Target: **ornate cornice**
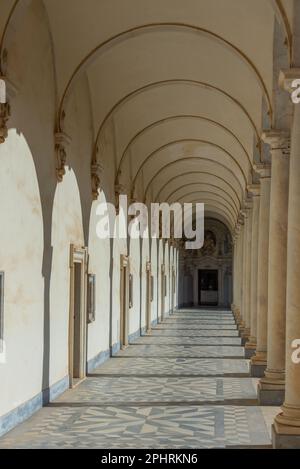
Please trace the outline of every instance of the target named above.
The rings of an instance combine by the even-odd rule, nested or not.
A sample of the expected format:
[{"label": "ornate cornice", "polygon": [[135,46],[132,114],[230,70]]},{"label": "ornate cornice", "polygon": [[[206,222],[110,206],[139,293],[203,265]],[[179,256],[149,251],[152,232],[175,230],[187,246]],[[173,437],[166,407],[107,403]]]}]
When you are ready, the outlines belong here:
[{"label": "ornate cornice", "polygon": [[249,184],[247,187],[247,189],[248,193],[252,195],[252,197],[256,197],[260,196],[260,184]]},{"label": "ornate cornice", "polygon": [[255,172],[259,174],[261,180],[262,179],[267,179],[271,177],[271,164],[269,163],[257,163],[259,164],[255,164],[254,167]]},{"label": "ornate cornice", "polygon": [[292,87],[294,80],[299,79],[300,79],[300,68],[290,68],[292,69],[281,70],[279,74],[279,86],[283,89],[291,94],[291,93],[296,89]]},{"label": "ornate cornice", "polygon": [[6,81],[4,77],[0,76],[0,144],[5,142],[5,138],[6,139],[8,135],[8,131],[7,122],[10,116],[10,106],[7,100]]},{"label": "ornate cornice", "polygon": [[5,138],[6,139],[8,135],[8,131],[7,122],[9,120],[10,114],[10,107],[9,103],[0,103],[0,144],[5,142]]},{"label": "ornate cornice", "polygon": [[118,176],[114,187],[115,197],[115,204],[116,212],[118,215],[119,211],[119,196],[125,194],[126,194],[126,188],[123,184],[119,183]]},{"label": "ornate cornice", "polygon": [[262,139],[266,144],[270,146],[271,152],[277,150],[281,150],[284,155],[288,156],[290,152],[290,136],[289,132],[281,130],[273,129],[268,131],[264,131],[262,135]]},{"label": "ornate cornice", "polygon": [[249,211],[252,209],[253,205],[252,197],[248,195],[250,194],[247,192],[244,199],[243,206],[243,212],[244,218],[247,218],[249,215]]}]

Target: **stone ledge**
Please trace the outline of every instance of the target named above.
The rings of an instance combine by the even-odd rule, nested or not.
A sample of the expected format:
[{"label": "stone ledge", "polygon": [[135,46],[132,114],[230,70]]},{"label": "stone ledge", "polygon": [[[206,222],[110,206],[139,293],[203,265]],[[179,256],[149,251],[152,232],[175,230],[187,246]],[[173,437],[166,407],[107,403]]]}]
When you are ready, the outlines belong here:
[{"label": "stone ledge", "polygon": [[300,435],[294,434],[287,434],[277,433],[274,423],[272,426],[272,440],[273,448],[276,449],[300,449]]},{"label": "stone ledge", "polygon": [[250,366],[250,373],[251,377],[255,377],[260,378],[264,377],[266,375],[264,373],[267,367],[267,364],[263,364],[259,365],[260,364],[255,364],[251,363]]},{"label": "stone ledge", "polygon": [[257,393],[258,397],[259,405],[270,406],[279,406],[283,404],[285,396],[285,389],[262,389],[262,388],[259,382]]}]

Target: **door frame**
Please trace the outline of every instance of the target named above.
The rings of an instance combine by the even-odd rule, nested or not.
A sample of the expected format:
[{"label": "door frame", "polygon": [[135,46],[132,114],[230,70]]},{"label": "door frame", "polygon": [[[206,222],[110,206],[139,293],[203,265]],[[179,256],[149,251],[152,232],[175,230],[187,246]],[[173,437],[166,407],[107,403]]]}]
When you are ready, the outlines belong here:
[{"label": "door frame", "polygon": [[[68,367],[69,371],[69,383],[70,387],[73,387],[75,379],[84,379],[86,375],[87,361],[87,284],[88,262],[88,249],[85,247],[81,247],[70,244],[70,295],[69,318],[69,363]],[[81,269],[80,282],[81,293],[80,298],[80,349],[79,376],[74,379],[74,330],[75,286],[75,264],[79,264]]]},{"label": "door frame", "polygon": [[130,269],[129,260],[129,256],[122,254],[120,257],[120,335],[119,333],[120,347],[122,349],[128,346],[129,323],[129,267]]},{"label": "door frame", "polygon": [[[214,268],[208,268],[204,269],[198,269],[198,302],[199,306],[217,306],[219,303],[219,270]],[[217,282],[217,290],[215,290],[217,293],[217,300],[216,304],[214,303],[202,303],[201,298],[201,273],[205,273],[207,272],[213,272],[216,274]]]}]

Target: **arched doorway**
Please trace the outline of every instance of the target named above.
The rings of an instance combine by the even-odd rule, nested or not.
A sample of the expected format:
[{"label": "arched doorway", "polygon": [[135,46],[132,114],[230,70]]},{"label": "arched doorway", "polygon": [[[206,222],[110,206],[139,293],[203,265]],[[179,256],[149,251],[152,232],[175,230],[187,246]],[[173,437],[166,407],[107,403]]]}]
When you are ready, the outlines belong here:
[{"label": "arched doorway", "polygon": [[204,242],[202,248],[198,250],[185,250],[183,242],[180,249],[180,259],[179,263],[180,275],[184,280],[180,282],[181,288],[179,294],[179,303],[183,306],[195,306],[208,307],[206,306],[230,307],[232,300],[232,241],[230,233],[227,227],[221,221],[208,217],[205,221]]}]

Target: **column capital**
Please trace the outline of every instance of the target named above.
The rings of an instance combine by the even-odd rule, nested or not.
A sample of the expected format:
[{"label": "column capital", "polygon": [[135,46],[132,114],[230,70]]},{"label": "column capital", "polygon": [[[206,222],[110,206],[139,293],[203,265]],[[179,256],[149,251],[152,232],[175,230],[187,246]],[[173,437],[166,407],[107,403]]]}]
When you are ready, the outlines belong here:
[{"label": "column capital", "polygon": [[292,68],[288,69],[285,69],[280,71],[279,76],[279,86],[283,89],[291,94],[294,90],[295,92],[295,88],[296,87],[292,86],[294,81],[300,79],[300,68]]},{"label": "column capital", "polygon": [[233,231],[233,237],[235,241],[238,237],[241,231],[242,226],[243,222],[238,219],[236,223],[235,227]]},{"label": "column capital", "polygon": [[251,196],[250,198],[248,191],[247,194],[245,196],[243,203],[243,209],[244,218],[247,218],[249,213],[253,206],[253,201]]},{"label": "column capital", "polygon": [[0,74],[0,144],[5,142],[8,135],[8,127],[7,123],[11,115],[11,111],[10,100],[16,96],[18,91],[15,85],[4,75]]},{"label": "column capital", "polygon": [[104,167],[102,161],[95,159],[91,161],[91,176],[92,194],[93,200],[97,200],[101,186],[101,178]]},{"label": "column capital", "polygon": [[260,184],[249,184],[247,187],[247,189],[248,193],[252,195],[252,197],[259,197],[260,195]]},{"label": "column capital", "polygon": [[244,214],[243,210],[240,210],[239,214],[238,215],[236,226],[240,226],[239,227],[240,230],[243,224],[244,226]]},{"label": "column capital", "polygon": [[58,182],[62,181],[65,174],[65,168],[67,156],[66,150],[67,146],[69,146],[71,142],[71,137],[69,137],[66,133],[59,131],[54,134],[55,152],[57,161],[56,174]]},{"label": "column capital", "polygon": [[272,130],[264,131],[262,135],[262,139],[264,143],[270,146],[271,151],[277,150],[281,150],[285,154],[289,154],[290,150],[290,133],[286,131],[275,129],[270,129]]},{"label": "column capital", "polygon": [[254,164],[254,168],[255,172],[259,174],[261,180],[262,179],[266,179],[271,178],[271,164],[269,163],[256,163],[258,164]]}]

